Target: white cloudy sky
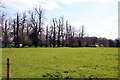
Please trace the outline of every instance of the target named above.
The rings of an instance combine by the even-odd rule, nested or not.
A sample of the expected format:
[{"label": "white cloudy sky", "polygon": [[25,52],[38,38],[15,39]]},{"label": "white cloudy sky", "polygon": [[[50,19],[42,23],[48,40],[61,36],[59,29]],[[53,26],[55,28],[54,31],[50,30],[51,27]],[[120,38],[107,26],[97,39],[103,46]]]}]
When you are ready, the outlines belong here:
[{"label": "white cloudy sky", "polygon": [[120,0],[2,0],[7,7],[5,11],[9,13],[22,12],[22,11],[30,9],[36,6],[37,6],[41,5],[45,10],[45,15],[46,21],[47,23],[51,21],[51,18],[57,17],[58,18],[62,16],[64,16],[66,20],[68,19],[71,25],[75,26],[77,31],[82,24],[84,24],[86,29],[86,33],[90,36],[105,37],[109,39],[114,39],[118,37],[118,1]]}]

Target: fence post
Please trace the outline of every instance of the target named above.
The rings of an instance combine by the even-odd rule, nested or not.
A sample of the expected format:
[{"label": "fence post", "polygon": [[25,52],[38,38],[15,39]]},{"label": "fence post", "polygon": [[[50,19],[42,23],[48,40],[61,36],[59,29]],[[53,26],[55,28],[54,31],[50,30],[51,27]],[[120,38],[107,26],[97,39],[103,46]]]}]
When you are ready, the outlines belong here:
[{"label": "fence post", "polygon": [[9,75],[10,69],[10,65],[9,61],[10,63],[9,58],[7,58],[7,80],[10,80],[10,75],[9,77],[10,73]]}]

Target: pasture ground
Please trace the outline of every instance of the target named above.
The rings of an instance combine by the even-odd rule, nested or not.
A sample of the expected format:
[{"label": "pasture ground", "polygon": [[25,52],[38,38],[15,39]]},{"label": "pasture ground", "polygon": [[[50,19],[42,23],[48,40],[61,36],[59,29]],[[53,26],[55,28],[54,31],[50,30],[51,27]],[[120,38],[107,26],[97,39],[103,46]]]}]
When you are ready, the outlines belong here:
[{"label": "pasture ground", "polygon": [[86,78],[90,77],[95,78],[117,78],[118,76],[118,48],[3,48],[2,51],[2,77],[5,78],[6,78],[6,59],[9,58],[10,58],[10,77],[13,78],[52,78]]}]

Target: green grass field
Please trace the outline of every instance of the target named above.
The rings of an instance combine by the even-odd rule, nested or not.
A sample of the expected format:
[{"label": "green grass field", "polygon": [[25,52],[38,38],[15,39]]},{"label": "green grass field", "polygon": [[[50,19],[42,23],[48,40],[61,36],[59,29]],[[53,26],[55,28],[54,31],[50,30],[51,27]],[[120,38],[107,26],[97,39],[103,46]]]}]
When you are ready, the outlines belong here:
[{"label": "green grass field", "polygon": [[49,78],[53,77],[60,78],[86,78],[90,77],[94,78],[98,77],[99,78],[117,78],[118,76],[118,48],[3,48],[2,51],[2,77],[5,78],[6,76],[6,59],[9,58],[10,58],[10,64],[11,62],[10,68],[11,66],[10,73],[10,77],[13,78]]}]

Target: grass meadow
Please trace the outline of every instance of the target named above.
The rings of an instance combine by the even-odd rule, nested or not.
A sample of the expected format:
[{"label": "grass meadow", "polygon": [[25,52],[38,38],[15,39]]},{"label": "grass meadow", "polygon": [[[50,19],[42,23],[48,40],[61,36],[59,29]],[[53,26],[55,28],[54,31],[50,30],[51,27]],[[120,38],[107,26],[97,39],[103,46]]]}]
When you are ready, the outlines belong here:
[{"label": "grass meadow", "polygon": [[3,48],[2,51],[2,77],[5,78],[6,78],[6,59],[9,58],[10,58],[10,77],[13,78],[86,78],[90,77],[95,78],[117,78],[118,76],[118,48]]}]

